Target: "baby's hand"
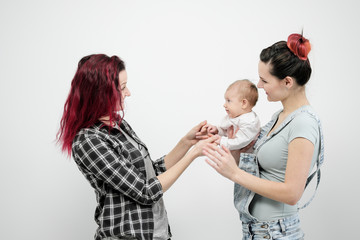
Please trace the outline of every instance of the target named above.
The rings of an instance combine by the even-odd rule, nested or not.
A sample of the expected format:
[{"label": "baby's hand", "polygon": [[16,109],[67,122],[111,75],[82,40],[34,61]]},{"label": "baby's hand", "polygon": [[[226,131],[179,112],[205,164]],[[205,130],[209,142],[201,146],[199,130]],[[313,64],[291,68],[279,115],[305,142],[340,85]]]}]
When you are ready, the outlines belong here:
[{"label": "baby's hand", "polygon": [[196,139],[199,139],[200,140],[209,138],[211,136],[208,133],[208,124],[205,124],[205,125],[201,127],[201,128],[196,134]]},{"label": "baby's hand", "polygon": [[217,134],[218,132],[218,130],[216,126],[209,124],[207,124],[208,128],[207,126],[207,132],[213,134]]},{"label": "baby's hand", "polygon": [[199,139],[205,139],[214,135],[218,133],[218,131],[216,127],[217,126],[214,126],[210,124],[207,124],[205,125],[201,128],[199,132],[196,133],[196,138]]}]

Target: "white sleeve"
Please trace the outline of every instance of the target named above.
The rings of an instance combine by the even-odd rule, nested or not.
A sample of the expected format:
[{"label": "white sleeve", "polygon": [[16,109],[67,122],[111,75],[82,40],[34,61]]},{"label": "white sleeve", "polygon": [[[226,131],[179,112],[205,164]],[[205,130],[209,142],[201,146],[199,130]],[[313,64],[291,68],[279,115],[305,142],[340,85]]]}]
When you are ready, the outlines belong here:
[{"label": "white sleeve", "polygon": [[227,134],[225,133],[227,133],[225,129],[221,128],[220,126],[216,126],[218,131],[218,135],[222,136],[226,136]]},{"label": "white sleeve", "polygon": [[228,116],[226,116],[221,120],[220,124],[216,126],[218,131],[218,135],[223,136],[227,136],[227,128],[231,126]]},{"label": "white sleeve", "polygon": [[243,123],[238,126],[239,128],[238,132],[236,133],[235,138],[231,139],[227,137],[222,137],[220,141],[220,145],[224,145],[226,147],[230,150],[233,150],[240,149],[246,146],[256,137],[260,130],[260,122],[257,117],[254,122],[248,123]]}]

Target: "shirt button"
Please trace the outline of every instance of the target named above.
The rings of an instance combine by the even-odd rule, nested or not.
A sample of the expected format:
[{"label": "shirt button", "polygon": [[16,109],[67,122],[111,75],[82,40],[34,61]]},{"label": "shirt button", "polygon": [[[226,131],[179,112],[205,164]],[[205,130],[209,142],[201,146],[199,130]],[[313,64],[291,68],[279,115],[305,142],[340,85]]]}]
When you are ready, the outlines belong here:
[{"label": "shirt button", "polygon": [[260,226],[262,227],[260,228],[266,228],[267,230],[268,226],[269,225],[265,224]]},{"label": "shirt button", "polygon": [[266,239],[270,239],[270,235],[266,235],[262,238]]}]

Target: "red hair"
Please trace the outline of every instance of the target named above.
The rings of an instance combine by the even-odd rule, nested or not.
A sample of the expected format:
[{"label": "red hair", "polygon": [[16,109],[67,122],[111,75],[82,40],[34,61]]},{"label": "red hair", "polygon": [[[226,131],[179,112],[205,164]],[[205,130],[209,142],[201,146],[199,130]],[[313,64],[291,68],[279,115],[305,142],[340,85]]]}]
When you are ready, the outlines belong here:
[{"label": "red hair", "polygon": [[287,43],[288,48],[300,59],[303,60],[307,60],[307,56],[311,49],[311,46],[309,40],[305,38],[300,34],[292,34],[290,35],[289,35]]},{"label": "red hair", "polygon": [[64,106],[64,110],[60,124],[60,128],[56,136],[62,147],[62,151],[67,153],[70,157],[71,153],[72,143],[75,136],[81,129],[89,127],[98,122],[100,117],[109,116],[109,122],[117,121],[120,125],[122,118],[116,112],[116,107],[121,105],[121,93],[119,89],[119,73],[125,69],[125,64],[119,57],[115,56],[109,57],[103,54],[84,56],[79,62],[77,70],[71,84],[71,89]]}]

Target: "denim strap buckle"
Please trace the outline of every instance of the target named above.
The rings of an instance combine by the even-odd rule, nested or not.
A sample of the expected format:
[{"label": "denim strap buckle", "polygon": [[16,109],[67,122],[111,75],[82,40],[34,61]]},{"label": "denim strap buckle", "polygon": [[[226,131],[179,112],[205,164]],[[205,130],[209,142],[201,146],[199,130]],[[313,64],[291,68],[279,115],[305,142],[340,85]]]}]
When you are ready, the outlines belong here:
[{"label": "denim strap buckle", "polygon": [[278,220],[282,233],[283,232],[287,231],[286,230],[286,227],[284,223],[284,221],[285,220],[282,219]]}]

